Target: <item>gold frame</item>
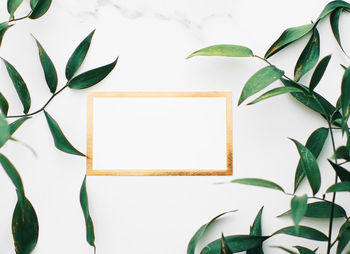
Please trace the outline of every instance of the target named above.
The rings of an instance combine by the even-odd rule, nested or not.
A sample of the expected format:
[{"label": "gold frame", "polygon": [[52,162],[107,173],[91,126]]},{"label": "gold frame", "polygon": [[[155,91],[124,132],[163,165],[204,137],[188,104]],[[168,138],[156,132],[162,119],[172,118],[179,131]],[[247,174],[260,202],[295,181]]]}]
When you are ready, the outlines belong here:
[{"label": "gold frame", "polygon": [[[179,176],[209,176],[232,175],[233,168],[232,157],[232,92],[213,91],[211,92],[89,92],[87,96],[87,163],[86,174],[90,176],[95,176],[99,175],[104,176]],[[139,97],[214,97],[222,97],[226,98],[226,140],[227,168],[224,170],[153,170],[108,170],[93,170],[93,104],[94,98],[98,98],[100,97],[128,97],[132,98]]]}]

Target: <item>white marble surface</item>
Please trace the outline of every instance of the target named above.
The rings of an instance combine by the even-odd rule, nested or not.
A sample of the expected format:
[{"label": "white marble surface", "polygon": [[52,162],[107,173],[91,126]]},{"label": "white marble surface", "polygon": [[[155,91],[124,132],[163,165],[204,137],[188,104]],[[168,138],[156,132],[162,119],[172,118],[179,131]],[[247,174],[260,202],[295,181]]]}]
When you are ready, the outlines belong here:
[{"label": "white marble surface", "polygon": [[[76,46],[91,30],[97,29],[88,55],[81,71],[111,62],[116,56],[120,56],[116,69],[109,77],[88,91],[201,91],[220,90],[233,92],[233,101],[237,101],[244,83],[264,63],[250,59],[200,58],[185,60],[186,56],[195,50],[215,43],[228,43],[246,45],[259,55],[263,55],[266,50],[285,28],[304,24],[314,20],[328,1],[308,0],[281,1],[277,0],[254,1],[232,0],[177,0],[122,1],[110,0],[55,0],[48,13],[40,20],[20,22],[7,32],[0,50],[0,56],[10,61],[20,72],[26,81],[31,92],[33,104],[31,109],[39,108],[50,96],[45,84],[32,34],[41,42],[55,64],[59,74],[60,86],[64,85],[64,71],[65,63]],[[227,234],[246,234],[260,206],[265,205],[263,220],[263,234],[270,234],[282,226],[291,225],[291,220],[275,218],[289,207],[289,198],[273,191],[234,185],[217,185],[213,183],[228,181],[233,177],[88,177],[88,186],[91,214],[95,223],[97,254],[116,253],[177,254],[186,252],[187,244],[194,233],[201,225],[223,211],[239,209],[237,213],[227,216],[210,231],[206,241],[219,237],[222,231]],[[35,253],[93,253],[85,240],[85,228],[78,195],[85,168],[85,159],[58,152],[54,147],[44,116],[40,114],[26,123],[14,136],[29,144],[37,151],[38,157],[19,144],[8,144],[2,151],[11,159],[22,175],[27,195],[36,209],[40,224],[40,237]],[[294,170],[299,156],[287,136],[304,142],[313,130],[325,124],[320,117],[296,103],[286,95],[255,106],[234,106],[234,157],[234,177],[261,177],[277,182],[288,190],[292,191]],[[86,143],[86,91],[72,91],[66,90],[46,108],[60,124],[67,137],[76,147],[84,152]],[[340,88],[341,70],[336,63],[341,62],[348,65],[349,61],[340,54],[327,21],[320,23],[322,55],[334,52],[331,69],[317,89],[333,102],[337,99]],[[0,170],[0,253],[14,253],[11,232],[11,218],[16,199],[14,188],[5,173]],[[298,55],[306,41],[302,40],[293,46],[271,60],[291,74]],[[4,66],[0,65],[1,92],[7,97],[11,105],[10,114],[20,113],[21,106]],[[342,37],[345,47],[349,50],[350,35],[345,32],[350,24],[350,15],[344,15],[341,21]],[[265,246],[284,244],[290,246],[290,237],[278,236],[266,241]],[[294,238],[293,245],[306,243],[310,249],[324,244]],[[332,179],[328,165],[322,162],[324,180]],[[0,11],[1,20],[7,19],[6,2],[2,1]],[[331,150],[326,150],[321,154],[322,160],[331,156]],[[314,220],[318,224],[326,231],[326,223]],[[268,249],[265,253],[280,253],[274,249]],[[23,6],[17,13],[25,13],[27,9]],[[304,191],[309,192],[305,184]]]}]

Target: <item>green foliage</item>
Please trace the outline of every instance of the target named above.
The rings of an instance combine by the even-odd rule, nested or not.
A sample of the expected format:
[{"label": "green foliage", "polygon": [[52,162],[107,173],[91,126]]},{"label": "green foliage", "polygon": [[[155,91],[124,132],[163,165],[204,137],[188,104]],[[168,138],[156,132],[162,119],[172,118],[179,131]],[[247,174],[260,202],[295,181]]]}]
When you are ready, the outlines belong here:
[{"label": "green foliage", "polygon": [[341,254],[343,250],[344,250],[346,246],[350,241],[350,222],[348,219],[341,227],[339,231],[339,233],[337,239],[338,239],[337,254]]},{"label": "green foliage", "polygon": [[306,91],[296,87],[279,87],[271,90],[258,97],[258,98],[251,102],[246,105],[252,105],[259,102],[270,98],[276,96],[283,94],[290,93],[301,93]]},{"label": "green foliage", "polygon": [[[261,221],[263,209],[263,206],[259,211],[255,219],[253,224],[250,228],[250,235],[255,236],[262,236],[262,230]],[[247,254],[264,254],[263,249],[262,243],[252,249],[247,250]]]},{"label": "green foliage", "polygon": [[285,192],[282,187],[275,183],[267,180],[254,178],[245,178],[241,179],[236,179],[231,181],[231,183],[236,183],[250,185],[262,187],[278,190],[284,192]]},{"label": "green foliage", "polygon": [[31,118],[29,117],[24,117],[20,118],[13,122],[14,123],[9,124],[10,132],[11,137],[17,129],[27,120]]},{"label": "green foliage", "polygon": [[325,72],[329,62],[331,58],[331,55],[327,55],[322,59],[316,67],[314,72],[311,78],[309,86],[309,90],[312,91],[313,91],[318,84],[322,78]]},{"label": "green foliage", "polygon": [[2,114],[6,117],[8,113],[9,105],[6,99],[0,91],[0,106],[1,114]]},{"label": "green foliage", "polygon": [[195,56],[215,56],[236,57],[250,57],[254,56],[252,51],[248,48],[243,46],[237,45],[231,45],[228,44],[224,45],[215,45],[201,49],[192,53],[192,54],[187,57],[187,59],[191,58]]},{"label": "green foliage", "polygon": [[305,215],[307,211],[307,197],[308,196],[304,195],[300,197],[295,196],[291,201],[291,206],[292,216],[295,226],[295,232],[298,233],[299,233],[299,224]]},{"label": "green foliage", "polygon": [[296,230],[294,226],[288,227],[283,228],[275,232],[273,235],[280,234],[285,234],[298,237],[304,238],[317,241],[327,241],[328,239],[328,237],[323,233],[313,228],[308,227],[299,225],[299,227],[298,231]]},{"label": "green foliage", "polygon": [[328,193],[331,192],[337,192],[346,191],[350,191],[350,181],[346,181],[339,183],[335,184],[328,188],[326,192]]},{"label": "green foliage", "polygon": [[7,141],[10,137],[11,136],[10,129],[10,128],[5,118],[1,113],[0,115],[0,147],[2,147]]},{"label": "green foliage", "polygon": [[232,254],[233,252],[229,247],[225,238],[223,234],[222,233],[221,244],[221,249],[220,253],[223,254]]},{"label": "green foliage", "polygon": [[8,29],[12,26],[14,25],[9,25],[9,22],[2,22],[4,23],[0,23],[0,47],[2,42],[3,37],[5,34],[7,30]]},{"label": "green foliage", "polygon": [[14,14],[17,9],[21,4],[24,1],[22,0],[8,0],[7,3],[7,9],[11,19],[13,18]]},{"label": "green foliage", "polygon": [[48,10],[50,7],[52,0],[36,0],[38,1],[33,1],[29,2],[31,3],[32,12],[29,16],[30,19],[35,19],[39,18],[45,14]]}]

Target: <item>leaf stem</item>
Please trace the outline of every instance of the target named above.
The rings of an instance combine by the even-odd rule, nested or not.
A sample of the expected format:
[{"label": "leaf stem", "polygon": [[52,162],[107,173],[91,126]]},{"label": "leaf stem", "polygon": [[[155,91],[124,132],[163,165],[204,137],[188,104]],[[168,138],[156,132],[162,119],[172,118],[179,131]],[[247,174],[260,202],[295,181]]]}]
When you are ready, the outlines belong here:
[{"label": "leaf stem", "polygon": [[10,22],[8,23],[13,22],[25,19],[29,17],[32,13],[32,11],[30,11],[27,15],[19,18],[14,19],[16,18],[11,19],[7,22]]},{"label": "leaf stem", "polygon": [[7,116],[7,118],[15,118],[26,117],[34,115],[41,112],[42,111],[43,111],[54,98],[56,96],[60,93],[67,87],[68,87],[68,82],[67,84],[60,89],[60,90],[53,94],[45,104],[39,109],[31,113],[22,115],[17,115]]},{"label": "leaf stem", "polygon": [[[257,55],[253,55],[253,57],[255,57],[263,61],[272,66],[274,66],[271,62],[264,58]],[[282,76],[291,81],[295,81],[293,80],[284,74]]]}]

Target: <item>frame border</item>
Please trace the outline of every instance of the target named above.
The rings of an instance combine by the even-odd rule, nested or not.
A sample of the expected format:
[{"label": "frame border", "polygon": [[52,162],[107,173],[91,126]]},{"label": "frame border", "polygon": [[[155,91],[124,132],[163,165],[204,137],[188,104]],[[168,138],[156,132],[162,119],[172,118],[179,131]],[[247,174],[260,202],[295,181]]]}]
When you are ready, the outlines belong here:
[{"label": "frame border", "polygon": [[[87,95],[87,144],[86,175],[91,176],[219,176],[232,175],[233,171],[232,150],[232,145],[233,141],[232,134],[232,92],[224,91],[219,91],[199,92],[195,91],[191,92],[180,92],[176,91],[172,92],[128,92],[89,92]],[[94,98],[110,98],[112,97],[128,97],[132,98],[143,97],[155,98],[160,97],[166,98],[173,97],[224,97],[226,100],[226,152],[227,156],[226,169],[224,170],[167,170],[121,170],[120,169],[114,170],[93,170],[93,118]]]}]

